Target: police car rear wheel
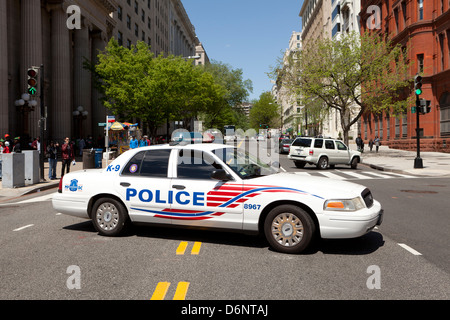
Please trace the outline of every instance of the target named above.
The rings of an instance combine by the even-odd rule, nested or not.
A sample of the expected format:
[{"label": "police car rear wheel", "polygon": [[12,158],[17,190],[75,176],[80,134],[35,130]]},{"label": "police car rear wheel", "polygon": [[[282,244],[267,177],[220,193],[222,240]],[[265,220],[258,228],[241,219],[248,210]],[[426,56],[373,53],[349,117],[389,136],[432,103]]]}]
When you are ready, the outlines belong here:
[{"label": "police car rear wheel", "polygon": [[97,230],[101,235],[110,236],[116,236],[122,232],[127,222],[128,218],[124,207],[121,203],[114,199],[105,198],[101,198],[95,202],[93,209],[93,213],[92,218],[94,225]]},{"label": "police car rear wheel", "polygon": [[264,230],[266,238],[272,248],[277,251],[285,253],[299,253],[305,250],[310,244],[314,234],[315,226],[313,221],[307,212],[297,206],[291,205],[283,205],[273,209],[269,213],[265,221]]}]

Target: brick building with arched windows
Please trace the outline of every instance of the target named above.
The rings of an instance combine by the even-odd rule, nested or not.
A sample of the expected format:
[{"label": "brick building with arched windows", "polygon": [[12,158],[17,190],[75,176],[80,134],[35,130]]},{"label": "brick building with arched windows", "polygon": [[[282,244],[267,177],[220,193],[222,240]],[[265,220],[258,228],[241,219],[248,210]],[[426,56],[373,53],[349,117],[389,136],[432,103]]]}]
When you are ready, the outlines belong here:
[{"label": "brick building with arched windows", "polygon": [[[411,64],[410,73],[412,77],[419,72],[423,77],[423,94],[419,97],[431,101],[431,112],[420,116],[420,127],[424,129],[421,138],[421,149],[425,151],[439,151],[450,152],[450,9],[450,0],[361,0],[361,32],[368,32],[374,21],[374,14],[380,13],[380,28],[374,31],[389,35],[395,44],[410,48],[409,57]],[[405,114],[398,116],[394,116],[384,112],[378,115],[372,114],[365,114],[361,119],[361,134],[366,142],[376,136],[380,137],[383,144],[395,148],[410,150],[416,150],[416,116],[409,107]],[[410,95],[414,94],[412,84]],[[382,10],[373,10],[378,8]]]}]

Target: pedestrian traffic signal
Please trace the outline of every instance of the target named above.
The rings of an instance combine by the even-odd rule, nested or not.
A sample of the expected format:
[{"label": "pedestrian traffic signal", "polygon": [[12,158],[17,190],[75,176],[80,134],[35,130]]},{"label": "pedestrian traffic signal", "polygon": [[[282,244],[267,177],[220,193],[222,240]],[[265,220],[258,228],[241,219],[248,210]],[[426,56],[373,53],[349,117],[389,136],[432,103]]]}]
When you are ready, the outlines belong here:
[{"label": "pedestrian traffic signal", "polygon": [[28,69],[27,74],[28,78],[27,82],[28,86],[27,92],[31,95],[35,95],[37,94],[38,84],[38,79],[39,69],[35,67],[32,67]]},{"label": "pedestrian traffic signal", "polygon": [[417,95],[421,95],[423,91],[422,90],[422,77],[420,75],[416,75],[414,79],[414,84],[415,94]]},{"label": "pedestrian traffic signal", "polygon": [[420,99],[420,106],[419,110],[421,114],[426,114],[431,112],[431,102],[430,100]]}]

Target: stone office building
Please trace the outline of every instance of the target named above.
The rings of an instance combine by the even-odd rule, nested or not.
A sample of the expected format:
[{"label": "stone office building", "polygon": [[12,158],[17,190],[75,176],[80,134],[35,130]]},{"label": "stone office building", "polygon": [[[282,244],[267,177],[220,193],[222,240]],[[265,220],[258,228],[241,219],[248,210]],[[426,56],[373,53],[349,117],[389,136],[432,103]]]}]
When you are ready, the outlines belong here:
[{"label": "stone office building", "polygon": [[[185,56],[195,55],[199,41],[180,0],[1,0],[0,8],[0,135],[22,136],[22,140],[40,136],[40,124],[45,127],[44,140],[51,139],[61,141],[67,136],[74,138],[91,135],[95,138],[103,132],[103,128],[98,126],[98,122],[105,122],[107,111],[99,100],[100,96],[93,86],[90,72],[83,68],[83,60],[95,61],[98,51],[104,49],[110,38],[114,37],[127,46],[142,40],[150,44],[154,53],[167,52]],[[27,101],[23,95],[27,90],[27,71],[30,66],[43,67],[39,74],[43,79],[40,84],[38,94]],[[36,101],[34,108],[30,108],[32,99]],[[46,119],[41,119],[41,104],[44,108],[42,114]]]}]

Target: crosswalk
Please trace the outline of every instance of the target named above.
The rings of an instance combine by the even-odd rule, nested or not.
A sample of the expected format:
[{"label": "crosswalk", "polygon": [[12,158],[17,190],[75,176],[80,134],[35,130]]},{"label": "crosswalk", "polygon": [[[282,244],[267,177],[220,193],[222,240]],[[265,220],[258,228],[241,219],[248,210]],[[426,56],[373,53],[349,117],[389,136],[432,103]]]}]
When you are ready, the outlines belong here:
[{"label": "crosswalk", "polygon": [[417,176],[411,175],[392,172],[378,171],[380,172],[366,171],[353,171],[355,170],[342,170],[316,171],[301,171],[295,172],[296,175],[303,176],[315,176],[328,178],[332,179],[343,180],[361,180],[384,179],[388,179],[403,178],[410,179],[417,178]]}]

